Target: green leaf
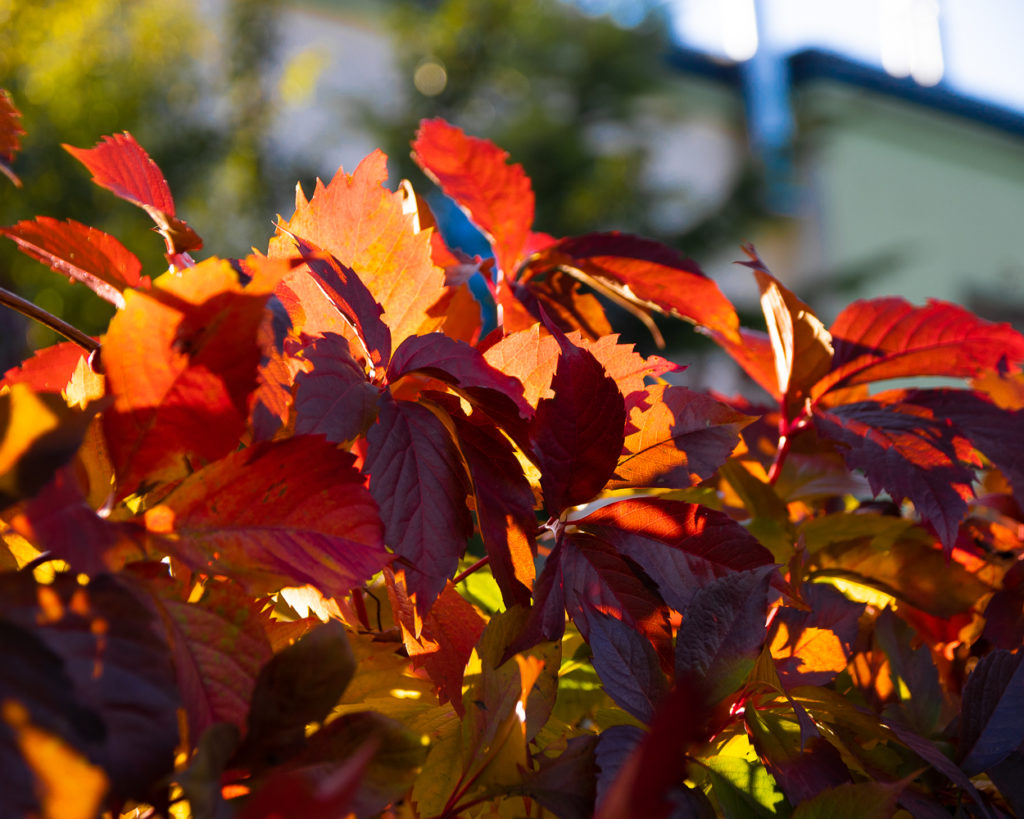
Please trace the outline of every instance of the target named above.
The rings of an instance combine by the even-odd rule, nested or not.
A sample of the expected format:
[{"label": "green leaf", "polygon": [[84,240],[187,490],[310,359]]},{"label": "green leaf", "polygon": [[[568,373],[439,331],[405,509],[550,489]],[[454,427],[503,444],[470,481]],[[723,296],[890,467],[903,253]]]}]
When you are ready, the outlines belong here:
[{"label": "green leaf", "polygon": [[844,784],[824,792],[812,799],[800,804],[792,814],[792,819],[891,819],[896,808],[898,793],[902,788],[900,783],[865,782]]}]

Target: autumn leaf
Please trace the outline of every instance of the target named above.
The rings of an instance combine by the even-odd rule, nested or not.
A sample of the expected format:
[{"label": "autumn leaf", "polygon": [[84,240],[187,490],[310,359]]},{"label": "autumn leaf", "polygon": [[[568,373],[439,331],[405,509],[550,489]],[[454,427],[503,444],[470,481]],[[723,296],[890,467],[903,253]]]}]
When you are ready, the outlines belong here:
[{"label": "autumn leaf", "polygon": [[834,389],[886,379],[919,376],[941,376],[969,378],[1024,361],[1024,337],[1007,324],[996,324],[981,319],[959,306],[932,300],[924,307],[916,307],[898,297],[855,302],[840,313],[830,330],[835,351],[832,371],[812,387],[811,397],[815,400]]},{"label": "autumn leaf", "polygon": [[773,564],[772,555],[741,526],[724,514],[696,505],[673,500],[646,498],[622,501],[600,507],[584,517],[572,521],[572,525],[612,544],[619,553],[641,567],[657,585],[659,593],[672,608],[683,612],[699,589],[717,579],[736,572],[752,570]]},{"label": "autumn leaf", "polygon": [[508,164],[508,154],[488,141],[466,135],[463,131],[441,119],[422,120],[413,145],[413,158],[431,179],[466,212],[470,219],[485,235],[492,246],[499,270],[509,279],[515,279],[519,261],[524,251],[534,215],[534,196],[529,179],[519,164]]},{"label": "autumn leaf", "polygon": [[1024,726],[1024,670],[1021,661],[1021,655],[1002,650],[997,650],[982,658],[973,670],[964,687],[961,713],[960,766],[969,777],[981,773],[1000,762],[1019,747]]},{"label": "autumn leaf", "polygon": [[16,383],[0,395],[0,509],[35,494],[51,479],[58,468],[71,459],[82,442],[88,426],[100,407],[96,402],[86,410],[70,408],[60,395],[36,392],[25,383]]},{"label": "autumn leaf", "polygon": [[284,586],[312,584],[328,596],[343,596],[366,581],[392,559],[383,548],[382,528],[376,505],[353,466],[354,458],[318,436],[297,436],[280,441],[264,442],[235,452],[190,475],[159,505],[147,510],[143,519],[159,546],[196,570],[225,575],[242,584],[250,593],[274,592]]},{"label": "autumn leaf", "polygon": [[369,476],[369,490],[378,503],[387,543],[403,561],[410,590],[421,613],[426,612],[454,573],[472,530],[472,520],[466,502],[469,491],[469,482],[455,443],[440,419],[424,406],[385,395],[382,399],[377,420],[367,433],[368,449],[363,471]]},{"label": "autumn leaf", "polygon": [[20,125],[21,113],[13,104],[9,93],[5,89],[0,89],[0,170],[18,187],[22,186],[20,180],[14,173],[11,166],[17,153],[20,149],[20,137],[26,133]]},{"label": "autumn leaf", "polygon": [[365,371],[352,357],[348,341],[340,335],[328,333],[303,349],[301,356],[313,366],[311,370],[298,372],[295,377],[295,434],[324,434],[329,441],[340,443],[352,440],[367,431],[375,419],[380,390],[368,381]]},{"label": "autumn leaf", "polygon": [[83,283],[98,295],[119,308],[124,306],[123,289],[148,285],[149,279],[140,279],[141,262],[113,236],[72,220],[63,221],[41,216],[32,221],[22,221],[11,227],[0,229],[0,233],[13,240],[25,254],[73,280]]},{"label": "autumn leaf", "polygon": [[256,343],[271,289],[288,268],[271,264],[261,266],[264,273],[243,287],[230,263],[212,258],[193,268],[158,278],[150,291],[127,291],[125,308],[115,316],[103,341],[103,359],[113,406],[104,415],[104,427],[122,498],[134,491],[143,480],[182,475],[181,459],[189,454],[211,462],[234,449],[245,428],[249,412],[247,401],[256,387],[260,350]]},{"label": "autumn leaf", "polygon": [[[20,652],[22,660],[6,663],[6,671],[0,674],[3,697],[23,705],[34,725],[57,733],[102,768],[110,782],[113,797],[145,799],[158,780],[172,772],[174,749],[178,741],[177,712],[179,700],[167,646],[148,611],[122,582],[109,575],[100,575],[81,585],[74,576],[60,574],[52,585],[38,585],[29,573],[0,574],[0,628],[7,632],[3,644]],[[55,697],[64,703],[54,710]]]},{"label": "autumn leaf", "polygon": [[168,638],[178,686],[188,718],[188,746],[195,748],[206,729],[218,723],[232,723],[243,737],[247,724],[250,700],[257,675],[272,653],[264,628],[265,615],[261,614],[256,603],[236,584],[224,579],[208,579],[197,600],[190,600],[187,586],[169,574],[163,564],[138,563],[131,566],[128,574],[145,603],[157,613]]},{"label": "autumn leaf", "polygon": [[299,195],[294,216],[281,225],[282,233],[271,241],[270,256],[296,256],[294,235],[328,252],[346,268],[356,272],[362,283],[384,309],[383,319],[390,331],[392,344],[397,346],[407,337],[434,328],[437,322],[428,312],[444,289],[444,273],[432,262],[429,231],[413,231],[414,216],[404,211],[402,194],[389,191],[383,185],[388,176],[385,155],[378,150],[363,160],[350,177],[341,168],[327,186],[318,181],[311,199]]},{"label": "autumn leaf", "polygon": [[694,485],[711,476],[726,460],[739,442],[739,432],[751,419],[705,394],[694,392],[684,387],[656,384],[646,389],[631,411],[629,421],[632,432],[625,437],[626,454],[621,457],[608,487],[615,488],[626,486],[671,487]]},{"label": "autumn leaf", "polygon": [[60,393],[66,388],[74,373],[79,361],[89,354],[74,342],[66,341],[35,351],[30,357],[8,370],[0,381],[0,389],[18,383],[25,383],[37,393]]},{"label": "autumn leaf", "polygon": [[[547,246],[530,258],[520,281],[529,282],[532,277],[557,269],[565,272],[624,306],[662,313],[682,318],[734,339],[740,326],[734,307],[712,280],[706,277],[696,263],[663,244],[631,235],[613,232],[587,235],[563,239]],[[661,339],[654,327],[656,341]],[[654,324],[647,320],[649,330]]]},{"label": "autumn leaf", "polygon": [[770,273],[751,246],[745,246],[745,250],[752,260],[747,265],[753,269],[761,292],[761,304],[766,320],[774,358],[778,393],[783,396],[789,418],[793,418],[800,412],[811,387],[831,369],[833,358],[833,348],[830,336],[823,324],[805,303],[799,299]]},{"label": "autumn leaf", "polygon": [[849,468],[863,470],[875,495],[884,489],[896,499],[909,498],[920,516],[934,525],[945,548],[951,549],[973,493],[974,470],[980,465],[969,442],[954,429],[924,408],[909,404],[889,404],[876,401],[863,401],[837,407],[828,412],[815,411],[814,424],[819,435],[842,445],[842,453]]},{"label": "autumn leaf", "polygon": [[92,172],[92,181],[146,211],[164,238],[169,259],[181,261],[181,255],[202,248],[203,242],[187,223],[176,217],[173,197],[160,169],[128,132],[105,137],[91,149],[82,149],[66,145],[62,146]]},{"label": "autumn leaf", "polygon": [[559,515],[567,508],[589,500],[600,491],[611,476],[622,448],[624,437],[625,409],[622,394],[593,354],[575,345],[556,329],[550,327],[561,351],[551,386],[555,396],[539,401],[530,432],[531,444],[541,472],[541,485],[547,510],[553,516]]}]

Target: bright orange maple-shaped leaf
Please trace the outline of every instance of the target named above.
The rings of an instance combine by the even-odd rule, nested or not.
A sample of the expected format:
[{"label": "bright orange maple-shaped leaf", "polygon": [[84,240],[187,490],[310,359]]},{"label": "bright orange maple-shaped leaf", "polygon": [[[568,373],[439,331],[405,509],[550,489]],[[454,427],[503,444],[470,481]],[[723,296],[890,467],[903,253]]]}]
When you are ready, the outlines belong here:
[{"label": "bright orange maple-shaped leaf", "polygon": [[[432,262],[429,231],[414,231],[414,216],[403,209],[403,193],[390,191],[382,186],[387,178],[386,156],[378,150],[361,162],[353,174],[348,176],[341,168],[327,186],[319,181],[309,201],[298,191],[295,215],[282,226],[282,234],[271,240],[270,256],[300,256],[292,235],[328,252],[357,275],[384,309],[384,319],[390,329],[394,348],[406,337],[435,327],[440,321],[429,316],[428,311],[445,290],[444,272]],[[304,328],[310,333],[332,330],[341,333],[340,326]],[[290,279],[303,278],[305,273],[298,270]]]}]

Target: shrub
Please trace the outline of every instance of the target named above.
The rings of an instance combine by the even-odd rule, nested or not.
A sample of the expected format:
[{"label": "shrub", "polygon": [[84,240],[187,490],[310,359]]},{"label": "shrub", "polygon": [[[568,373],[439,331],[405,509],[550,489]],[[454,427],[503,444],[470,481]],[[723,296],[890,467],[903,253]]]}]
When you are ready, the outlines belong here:
[{"label": "shrub", "polygon": [[[265,255],[192,261],[200,240],[180,217],[158,167],[128,134],[106,137],[92,149],[69,148],[102,187],[147,210],[164,238],[170,270],[152,279],[118,240],[79,223],[42,217],[2,229],[23,250],[118,307],[106,333],[41,350],[2,379],[0,604],[1,799],[11,815],[92,816],[145,803],[153,814],[203,817],[342,816],[713,816],[875,817],[1021,813],[1024,600],[1020,572],[1024,446],[1024,336],[947,303],[914,306],[896,297],[851,303],[828,328],[746,248],[769,331],[746,329],[713,281],[674,250],[634,236],[606,233],[558,239],[532,230],[533,196],[526,173],[497,148],[439,120],[423,122],[413,145],[416,161],[489,237],[494,259],[469,258],[447,247],[410,187],[388,191],[383,153],[297,197],[294,216],[279,223]],[[723,398],[666,382],[677,365],[619,342],[595,292],[635,312],[657,333],[652,315],[682,318],[719,344],[764,391],[763,403]],[[869,390],[877,382],[923,376],[960,378],[962,387]],[[9,168],[18,146],[17,112],[3,100],[0,157]]]}]

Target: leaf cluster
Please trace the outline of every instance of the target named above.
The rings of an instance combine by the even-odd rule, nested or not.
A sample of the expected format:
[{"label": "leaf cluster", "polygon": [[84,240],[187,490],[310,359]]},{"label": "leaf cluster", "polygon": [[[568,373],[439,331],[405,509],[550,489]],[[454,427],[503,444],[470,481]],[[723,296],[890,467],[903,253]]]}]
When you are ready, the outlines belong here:
[{"label": "leaf cluster", "polygon": [[[194,262],[202,241],[180,215],[160,169],[128,133],[70,150],[102,188],[146,211],[164,240],[168,270],[152,277],[114,236],[46,215],[1,229],[22,250],[117,308],[105,333],[38,351],[0,381],[0,736],[2,809],[13,815],[89,817],[128,811],[191,817],[358,816],[1004,816],[1022,812],[1023,479],[1024,336],[951,304],[882,299],[851,303],[829,328],[746,247],[769,331],[743,328],[732,304],[694,262],[653,241],[612,232],[558,238],[534,230],[534,192],[525,171],[495,145],[429,119],[413,140],[413,158],[489,239],[494,258],[468,257],[447,247],[411,185],[390,191],[382,152],[297,199],[261,254]],[[664,378],[680,367],[618,342],[596,292],[637,315],[658,338],[658,320],[683,319],[721,346],[765,392],[761,404],[692,390]],[[0,96],[0,161],[10,173],[21,138],[17,109]],[[959,387],[883,386],[923,375],[958,379]]]}]

